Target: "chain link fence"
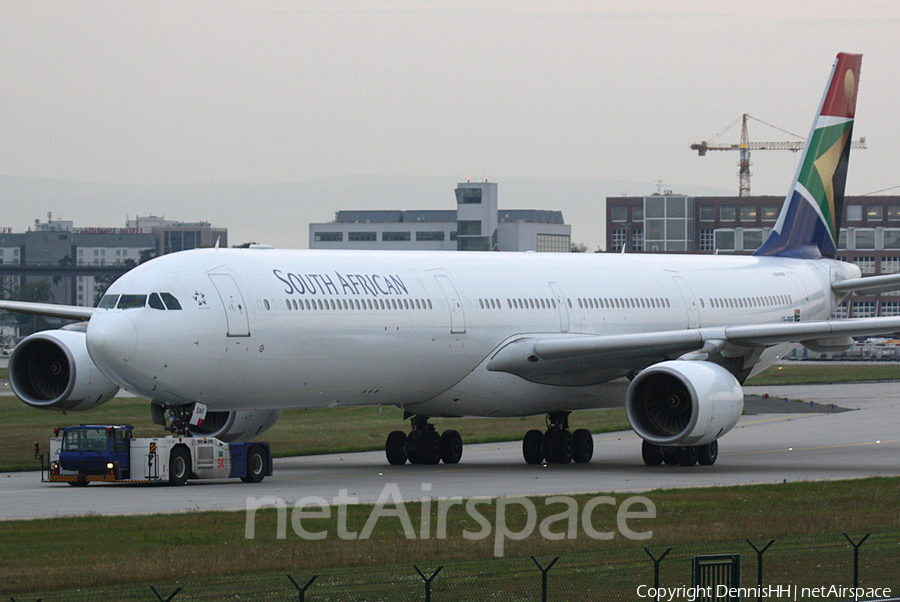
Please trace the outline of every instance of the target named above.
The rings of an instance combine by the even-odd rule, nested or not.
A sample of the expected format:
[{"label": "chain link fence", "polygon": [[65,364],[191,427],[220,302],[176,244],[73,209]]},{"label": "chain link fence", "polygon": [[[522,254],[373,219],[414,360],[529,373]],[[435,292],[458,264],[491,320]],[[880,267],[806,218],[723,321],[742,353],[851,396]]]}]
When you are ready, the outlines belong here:
[{"label": "chain link fence", "polygon": [[[762,551],[762,588],[774,588],[758,594],[752,589],[742,592],[741,600],[852,600],[853,596],[829,595],[828,588],[853,588],[855,578],[861,588],[890,588],[892,596],[900,596],[900,542],[897,538],[873,534],[860,544],[866,534],[850,534],[850,539],[839,533],[833,535],[779,538],[764,550],[770,539],[763,538],[679,546],[657,546],[602,550],[561,556],[554,564],[554,556],[541,556],[538,548],[534,558],[505,558],[449,563],[445,566],[413,565],[345,568],[304,572],[302,566],[289,576],[281,572],[227,576],[198,576],[170,582],[72,590],[62,586],[55,591],[22,592],[9,598],[15,602],[77,602],[114,600],[118,602],[294,601],[319,602],[418,602],[422,600],[464,602],[530,602],[544,599],[542,578],[546,576],[546,600],[550,602],[655,600],[650,590],[656,577],[654,558],[658,560],[659,587],[685,589],[673,596],[663,595],[664,600],[695,602],[687,591],[692,584],[691,561],[693,556],[715,554],[742,554],[740,588],[758,588],[758,562]],[[854,546],[858,546],[858,568],[855,575]],[[802,588],[826,588],[813,593]]]}]

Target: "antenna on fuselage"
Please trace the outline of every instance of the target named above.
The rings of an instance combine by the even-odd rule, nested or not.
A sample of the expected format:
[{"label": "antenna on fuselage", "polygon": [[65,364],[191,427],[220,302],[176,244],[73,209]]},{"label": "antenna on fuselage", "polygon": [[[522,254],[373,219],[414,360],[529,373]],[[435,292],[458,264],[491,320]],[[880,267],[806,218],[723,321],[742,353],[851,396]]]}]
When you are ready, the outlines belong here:
[{"label": "antenna on fuselage", "polygon": [[214,249],[218,250],[220,245],[220,237],[217,237]]}]

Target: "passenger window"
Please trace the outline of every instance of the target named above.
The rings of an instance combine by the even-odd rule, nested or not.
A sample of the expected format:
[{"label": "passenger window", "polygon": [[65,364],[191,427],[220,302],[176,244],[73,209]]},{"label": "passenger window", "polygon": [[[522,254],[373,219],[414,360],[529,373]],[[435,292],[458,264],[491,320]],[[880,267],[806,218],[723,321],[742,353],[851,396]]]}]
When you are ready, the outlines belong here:
[{"label": "passenger window", "polygon": [[119,298],[119,295],[111,295],[107,294],[102,297],[99,304],[98,303],[98,308],[109,309],[115,308],[117,302]]},{"label": "passenger window", "polygon": [[117,308],[122,309],[142,308],[146,305],[147,295],[121,295],[117,304]]},{"label": "passenger window", "polygon": [[161,299],[157,293],[152,293],[149,298],[148,304],[151,308],[159,310],[165,310],[165,307]]},{"label": "passenger window", "polygon": [[165,305],[168,310],[181,310],[182,308],[179,302],[172,294],[166,292],[162,292],[160,296]]}]

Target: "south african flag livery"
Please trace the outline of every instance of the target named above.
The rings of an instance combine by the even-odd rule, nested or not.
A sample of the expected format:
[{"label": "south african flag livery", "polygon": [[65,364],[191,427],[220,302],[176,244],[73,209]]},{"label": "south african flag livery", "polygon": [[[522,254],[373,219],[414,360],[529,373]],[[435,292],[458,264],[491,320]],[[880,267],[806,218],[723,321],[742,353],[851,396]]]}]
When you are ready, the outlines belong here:
[{"label": "south african flag livery", "polygon": [[803,258],[834,257],[840,228],[859,78],[862,55],[839,53],[817,115],[803,151],[796,175],[779,217],[771,233],[754,255],[773,255]]}]

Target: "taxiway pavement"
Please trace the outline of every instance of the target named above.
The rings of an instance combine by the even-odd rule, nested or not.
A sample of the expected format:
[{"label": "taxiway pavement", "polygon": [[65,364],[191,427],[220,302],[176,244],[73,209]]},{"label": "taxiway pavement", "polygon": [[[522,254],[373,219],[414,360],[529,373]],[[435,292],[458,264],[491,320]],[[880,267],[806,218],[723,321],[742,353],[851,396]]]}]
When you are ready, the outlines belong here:
[{"label": "taxiway pavement", "polygon": [[[82,488],[40,482],[38,472],[0,473],[0,520],[91,514],[115,515],[208,510],[245,510],[249,497],[275,496],[290,505],[308,495],[332,501],[341,496],[373,504],[389,484],[395,484],[404,500],[483,497],[609,492],[615,495],[661,488],[714,486],[900,475],[900,383],[858,383],[845,385],[812,385],[744,388],[747,395],[763,395],[840,406],[854,411],[826,413],[771,413],[743,416],[735,429],[721,439],[718,462],[712,467],[644,466],[641,457],[641,440],[630,431],[595,435],[594,459],[586,465],[526,465],[522,459],[521,442],[467,445],[459,465],[415,466],[389,466],[382,451],[275,459],[275,474],[258,484],[245,484],[238,480],[192,482],[183,487],[152,485],[95,484]],[[573,429],[578,427],[577,412],[572,418]]]}]

